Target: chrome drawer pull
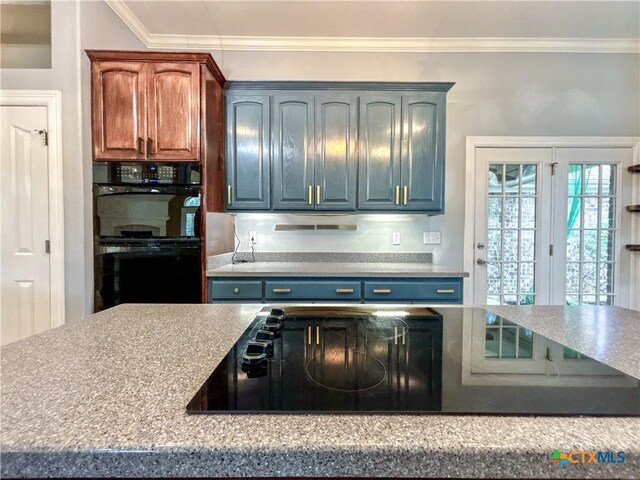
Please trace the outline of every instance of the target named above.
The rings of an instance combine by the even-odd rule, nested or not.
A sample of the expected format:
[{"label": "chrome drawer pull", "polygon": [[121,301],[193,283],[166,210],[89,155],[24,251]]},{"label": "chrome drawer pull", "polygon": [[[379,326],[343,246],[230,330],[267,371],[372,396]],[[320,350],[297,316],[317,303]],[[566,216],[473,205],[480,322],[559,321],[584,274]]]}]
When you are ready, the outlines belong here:
[{"label": "chrome drawer pull", "polygon": [[233,293],[235,293],[236,294],[240,292],[240,289],[236,287],[236,288],[233,289]]},{"label": "chrome drawer pull", "polygon": [[351,288],[337,288],[336,291],[336,293],[343,294],[347,294],[352,293],[355,291]]},{"label": "chrome drawer pull", "polygon": [[437,288],[436,293],[440,294],[455,293],[455,290],[453,289],[438,289]]},{"label": "chrome drawer pull", "polygon": [[375,289],[374,288],[373,293],[382,294],[389,294],[391,293],[391,289]]},{"label": "chrome drawer pull", "polygon": [[289,288],[274,288],[273,291],[273,293],[290,293],[291,291],[291,289]]}]

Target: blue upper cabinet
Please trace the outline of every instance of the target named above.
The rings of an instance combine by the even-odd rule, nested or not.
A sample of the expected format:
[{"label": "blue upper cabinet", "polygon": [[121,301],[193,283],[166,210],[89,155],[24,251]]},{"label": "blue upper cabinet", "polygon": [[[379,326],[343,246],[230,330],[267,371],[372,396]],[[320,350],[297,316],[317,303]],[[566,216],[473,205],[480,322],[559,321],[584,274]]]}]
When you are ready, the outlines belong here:
[{"label": "blue upper cabinet", "polygon": [[294,210],[313,210],[315,202],[314,182],[314,166],[315,150],[314,127],[314,95],[274,95],[272,103],[272,179],[273,209],[289,211]]},{"label": "blue upper cabinet", "polygon": [[228,82],[226,94],[226,159],[228,210],[321,211],[403,212],[436,214],[444,212],[446,93],[454,84],[448,83],[247,82]]},{"label": "blue upper cabinet", "polygon": [[269,116],[269,95],[260,95],[233,94],[226,97],[226,158],[225,167],[227,183],[226,190],[227,209],[236,210],[270,210],[270,178],[269,174],[270,160],[269,137],[270,133]]},{"label": "blue upper cabinet", "polygon": [[359,133],[359,177],[358,210],[398,210],[400,206],[400,178],[401,114],[401,96],[396,94],[364,94],[360,98]]},{"label": "blue upper cabinet", "polygon": [[430,92],[411,95],[402,96],[402,122],[401,185],[402,209],[409,211],[440,213],[444,213],[445,151],[445,127],[446,123],[445,110],[446,100],[445,93],[439,92]]},{"label": "blue upper cabinet", "polygon": [[324,93],[316,96],[315,103],[316,145],[315,178],[316,210],[356,210],[357,173],[357,140],[358,120],[357,95],[353,94]]}]

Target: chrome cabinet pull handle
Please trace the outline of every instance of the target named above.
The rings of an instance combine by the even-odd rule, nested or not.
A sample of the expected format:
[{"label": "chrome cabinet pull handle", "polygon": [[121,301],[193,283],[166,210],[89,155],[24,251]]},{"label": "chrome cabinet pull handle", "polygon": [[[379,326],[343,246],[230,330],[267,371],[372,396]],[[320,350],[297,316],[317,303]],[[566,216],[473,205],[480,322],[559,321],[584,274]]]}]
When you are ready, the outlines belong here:
[{"label": "chrome cabinet pull handle", "polygon": [[230,184],[227,187],[227,204],[230,205],[231,205],[232,201],[231,202],[232,192],[232,188]]},{"label": "chrome cabinet pull handle", "polygon": [[320,343],[320,330],[319,326],[316,326],[316,344],[319,345]]},{"label": "chrome cabinet pull handle", "polygon": [[353,293],[355,291],[351,288],[337,288],[336,291],[336,293],[343,294]]},{"label": "chrome cabinet pull handle", "polygon": [[308,204],[311,205],[313,204],[313,191],[312,193],[313,188],[312,185],[309,185],[308,188]]},{"label": "chrome cabinet pull handle", "polygon": [[374,288],[373,293],[382,294],[389,294],[391,293],[391,289],[375,289]]},{"label": "chrome cabinet pull handle", "polygon": [[233,293],[235,293],[236,294],[240,292],[240,289],[236,287],[236,288],[233,289]]},{"label": "chrome cabinet pull handle", "polygon": [[291,289],[289,288],[274,288],[273,291],[273,293],[290,293],[291,291]]},{"label": "chrome cabinet pull handle", "polygon": [[316,188],[316,203],[319,205],[321,202],[320,187],[321,189],[320,185],[317,185]]},{"label": "chrome cabinet pull handle", "polygon": [[400,187],[399,185],[395,187],[395,204],[398,205],[400,204]]},{"label": "chrome cabinet pull handle", "polygon": [[406,207],[407,204],[408,196],[408,187],[406,186],[404,186],[403,191],[403,203]]},{"label": "chrome cabinet pull handle", "polygon": [[310,326],[308,326],[307,333],[307,341],[308,345],[311,345],[312,341],[312,327]]},{"label": "chrome cabinet pull handle", "polygon": [[455,290],[453,289],[438,289],[437,288],[436,293],[441,294],[455,293]]}]

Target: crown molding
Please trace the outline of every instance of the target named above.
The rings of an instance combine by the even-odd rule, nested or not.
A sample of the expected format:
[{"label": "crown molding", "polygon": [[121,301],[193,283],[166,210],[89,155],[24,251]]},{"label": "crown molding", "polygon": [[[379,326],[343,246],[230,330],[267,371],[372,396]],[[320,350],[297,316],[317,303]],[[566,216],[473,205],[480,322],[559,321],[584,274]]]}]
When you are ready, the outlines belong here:
[{"label": "crown molding", "polygon": [[104,0],[110,7],[148,48],[167,49],[183,49],[213,51],[339,52],[422,53],[613,53],[636,54],[640,53],[640,41],[635,39],[593,38],[455,38],[450,38],[334,37],[229,36],[199,35],[151,34],[122,0]]}]

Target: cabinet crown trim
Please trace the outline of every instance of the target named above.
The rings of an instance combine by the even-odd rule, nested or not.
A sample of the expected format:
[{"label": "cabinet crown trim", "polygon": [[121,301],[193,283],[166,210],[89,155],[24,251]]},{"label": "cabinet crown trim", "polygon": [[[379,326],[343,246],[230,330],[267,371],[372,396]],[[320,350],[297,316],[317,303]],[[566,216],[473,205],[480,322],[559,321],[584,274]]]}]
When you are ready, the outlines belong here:
[{"label": "cabinet crown trim", "polygon": [[209,53],[187,52],[166,52],[144,51],[106,50],[96,50],[88,49],[84,51],[92,62],[97,61],[139,62],[146,62],[150,63],[157,62],[188,63],[199,63],[206,64],[218,83],[223,87],[227,82],[223,74]]},{"label": "cabinet crown trim", "polygon": [[417,91],[448,92],[455,84],[455,82],[352,82],[313,81],[311,82],[306,81],[228,81],[225,85],[225,90],[336,90],[359,91],[396,91],[400,92]]}]

